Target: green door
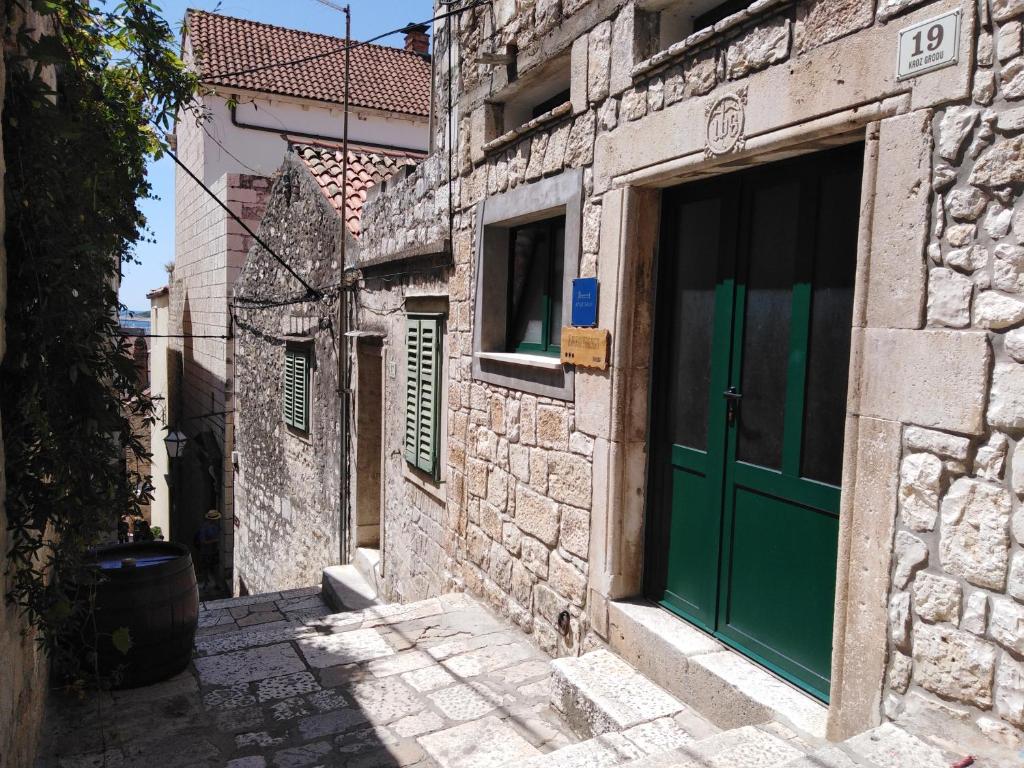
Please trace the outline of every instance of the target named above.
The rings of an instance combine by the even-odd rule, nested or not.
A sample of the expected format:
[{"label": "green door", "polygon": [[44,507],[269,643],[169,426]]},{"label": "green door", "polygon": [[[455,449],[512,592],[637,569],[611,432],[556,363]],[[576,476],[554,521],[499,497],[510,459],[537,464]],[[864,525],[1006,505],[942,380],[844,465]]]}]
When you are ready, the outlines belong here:
[{"label": "green door", "polygon": [[660,603],[822,699],[828,699],[838,528],[838,518],[863,146],[855,145],[666,190],[663,198],[652,446],[652,514],[650,523],[648,586]]}]

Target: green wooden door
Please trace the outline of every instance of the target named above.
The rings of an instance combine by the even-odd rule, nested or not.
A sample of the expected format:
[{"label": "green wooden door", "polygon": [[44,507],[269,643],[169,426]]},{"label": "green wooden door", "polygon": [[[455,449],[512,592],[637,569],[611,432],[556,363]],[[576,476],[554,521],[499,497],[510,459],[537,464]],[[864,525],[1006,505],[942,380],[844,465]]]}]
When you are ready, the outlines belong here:
[{"label": "green wooden door", "polygon": [[662,604],[822,699],[828,699],[838,528],[838,517],[863,146],[856,145],[679,187],[664,193],[652,440],[652,508],[648,586]]}]

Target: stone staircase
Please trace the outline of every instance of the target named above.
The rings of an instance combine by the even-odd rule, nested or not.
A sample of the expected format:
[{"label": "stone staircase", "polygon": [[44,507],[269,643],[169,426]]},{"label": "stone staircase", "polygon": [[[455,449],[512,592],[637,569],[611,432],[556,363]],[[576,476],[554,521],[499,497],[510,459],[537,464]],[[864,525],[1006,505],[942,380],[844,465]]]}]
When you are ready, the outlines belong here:
[{"label": "stone staircase", "polygon": [[944,768],[960,757],[951,755],[889,723],[840,744],[830,744],[821,739],[797,732],[777,721],[723,730],[636,671],[621,658],[606,650],[597,650],[575,658],[556,659],[552,662],[551,703],[583,741],[528,760],[505,764],[502,768],[602,768],[614,766],[641,768]]},{"label": "stone staircase", "polygon": [[[611,650],[595,650],[578,657],[549,660],[530,640],[468,595],[450,594],[409,604],[379,604],[365,579],[353,580],[352,570],[325,576],[325,587],[214,601],[202,605],[193,661],[188,670],[166,682],[139,689],[97,693],[93,699],[54,695],[39,767],[159,765],[163,768],[248,768],[327,765],[389,766],[415,768],[692,768],[946,768],[960,758],[889,723],[841,744],[830,744],[771,707],[767,719],[737,723],[736,696],[729,694],[717,706],[704,688],[669,692]],[[1001,768],[1021,764],[978,759],[976,768]],[[745,684],[744,701],[756,701]]]}]

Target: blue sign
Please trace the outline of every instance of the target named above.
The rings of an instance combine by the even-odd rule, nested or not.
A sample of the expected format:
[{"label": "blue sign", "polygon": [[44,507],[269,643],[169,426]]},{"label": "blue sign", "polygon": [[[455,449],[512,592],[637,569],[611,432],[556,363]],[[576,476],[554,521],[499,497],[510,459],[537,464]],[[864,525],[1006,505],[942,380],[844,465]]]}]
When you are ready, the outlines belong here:
[{"label": "blue sign", "polygon": [[572,308],[571,321],[573,326],[580,327],[595,327],[597,323],[597,315],[599,284],[597,278],[578,278],[573,280],[572,295]]}]

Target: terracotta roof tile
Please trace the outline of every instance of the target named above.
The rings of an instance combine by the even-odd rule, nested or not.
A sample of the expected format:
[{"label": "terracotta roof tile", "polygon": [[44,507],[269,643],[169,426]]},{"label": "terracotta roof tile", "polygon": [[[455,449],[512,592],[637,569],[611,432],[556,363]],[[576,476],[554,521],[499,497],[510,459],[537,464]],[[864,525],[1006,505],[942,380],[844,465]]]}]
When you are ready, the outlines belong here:
[{"label": "terracotta roof tile", "polygon": [[[344,103],[344,39],[190,9],[186,17],[187,28],[204,83],[337,103]],[[368,44],[351,49],[350,103],[354,106],[424,116],[430,113],[430,62],[421,55],[397,48]],[[309,57],[317,57],[303,62],[239,74],[233,73]]]},{"label": "terracotta roof tile", "polygon": [[309,170],[334,208],[343,214],[345,222],[352,234],[358,237],[361,231],[361,210],[369,188],[389,178],[404,167],[415,165],[424,156],[397,150],[374,149],[349,147],[348,184],[346,199],[342,199],[342,149],[333,146],[306,144],[295,144],[293,149]]}]

